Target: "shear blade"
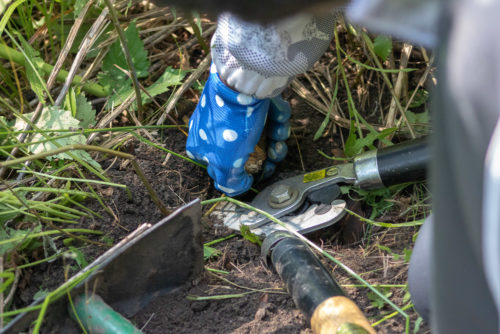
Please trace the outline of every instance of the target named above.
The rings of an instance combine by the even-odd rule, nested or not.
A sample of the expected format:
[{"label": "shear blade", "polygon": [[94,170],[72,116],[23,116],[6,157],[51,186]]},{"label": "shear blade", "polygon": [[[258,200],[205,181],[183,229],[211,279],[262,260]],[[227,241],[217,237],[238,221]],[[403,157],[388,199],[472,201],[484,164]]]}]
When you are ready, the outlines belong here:
[{"label": "shear blade", "polygon": [[[312,204],[304,211],[295,215],[288,215],[280,218],[281,221],[288,225],[289,228],[301,234],[305,234],[322,229],[335,223],[345,215],[345,211],[346,201],[336,199],[327,205],[323,204]],[[252,228],[255,224],[255,220],[260,219],[260,214],[254,211],[250,211],[237,206],[231,202],[226,202],[216,207],[211,216],[222,220],[225,226],[233,230],[239,231],[242,224],[251,227],[251,232],[264,237],[275,231],[283,230],[287,230],[287,228],[271,221],[263,225]]]}]

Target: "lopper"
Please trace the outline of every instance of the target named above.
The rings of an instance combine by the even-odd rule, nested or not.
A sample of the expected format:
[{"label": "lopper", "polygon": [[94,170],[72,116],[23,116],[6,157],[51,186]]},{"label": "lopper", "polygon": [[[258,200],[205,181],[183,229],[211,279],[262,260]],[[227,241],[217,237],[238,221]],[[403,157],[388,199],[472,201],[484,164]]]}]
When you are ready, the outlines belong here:
[{"label": "lopper", "polygon": [[271,221],[254,211],[250,211],[230,203],[221,204],[212,214],[223,221],[225,226],[239,231],[242,224],[248,226],[252,232],[265,238],[262,247],[262,254],[266,262],[270,261],[283,280],[297,307],[310,319],[312,328],[315,333],[375,333],[366,318],[353,301],[349,300],[327,270],[304,242],[288,231],[290,229],[301,234],[305,234],[322,229],[339,221],[345,214],[346,201],[338,198],[340,194],[340,185],[353,185],[363,189],[376,189],[402,183],[423,180],[426,175],[426,168],[430,155],[425,139],[419,139],[377,150],[369,151],[354,158],[353,162],[333,166],[279,181],[261,191],[250,204],[254,207],[267,212],[285,223],[288,229]]}]

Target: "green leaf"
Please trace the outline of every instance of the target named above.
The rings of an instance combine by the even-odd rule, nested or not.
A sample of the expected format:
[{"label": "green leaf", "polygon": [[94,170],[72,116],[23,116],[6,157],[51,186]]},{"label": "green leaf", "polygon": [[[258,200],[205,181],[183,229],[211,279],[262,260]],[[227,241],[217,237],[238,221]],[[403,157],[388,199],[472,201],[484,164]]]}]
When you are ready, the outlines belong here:
[{"label": "green leaf", "polygon": [[103,244],[104,243],[109,246],[112,246],[114,242],[113,238],[110,237],[106,235],[105,235],[100,238],[100,240]]},{"label": "green leaf", "polygon": [[361,153],[362,149],[357,148],[356,143],[358,139],[356,132],[355,122],[351,119],[349,134],[344,146],[344,153],[347,157],[351,157]]},{"label": "green leaf", "polygon": [[49,295],[50,291],[46,289],[41,289],[37,292],[36,292],[33,298],[34,300],[38,300],[43,299]]},{"label": "green leaf", "polygon": [[73,15],[75,19],[79,16],[80,13],[83,9],[88,1],[86,0],[76,0],[74,4],[74,11]]},{"label": "green leaf", "polygon": [[407,289],[403,297],[403,303],[407,303],[411,301],[411,295],[409,291]]},{"label": "green leaf", "polygon": [[78,249],[72,246],[69,246],[69,248],[73,255],[75,260],[80,268],[81,269],[85,268],[88,264],[83,253]]},{"label": "green leaf", "polygon": [[383,61],[385,61],[389,55],[392,49],[392,41],[390,37],[382,35],[380,35],[375,38],[373,46],[374,46],[374,50],[378,57]]},{"label": "green leaf", "polygon": [[203,249],[204,253],[204,259],[205,261],[213,257],[216,257],[220,255],[222,253],[216,249],[209,246],[204,245]]},{"label": "green leaf", "polygon": [[420,327],[423,321],[423,318],[419,317],[418,317],[414,324],[414,329],[413,333],[416,334],[420,332]]},{"label": "green leaf", "polygon": [[360,201],[372,207],[372,212],[369,219],[373,220],[374,219],[384,214],[388,210],[393,207],[395,202],[391,200],[394,196],[405,188],[406,188],[408,184],[402,184],[394,185],[386,188],[371,190],[366,190],[360,189],[356,187],[350,187],[350,191],[355,192]]},{"label": "green leaf", "polygon": [[409,106],[409,108],[417,108],[424,104],[428,101],[429,97],[429,93],[427,90],[423,89],[419,89],[415,94],[415,96],[412,101],[412,102]]},{"label": "green leaf", "polygon": [[376,244],[376,245],[379,249],[384,251],[388,253],[389,254],[394,255],[394,254],[390,248],[384,245]]},{"label": "green leaf", "polygon": [[26,59],[26,66],[25,64],[26,71],[26,75],[30,84],[31,88],[39,100],[40,101],[44,101],[43,93],[46,91],[46,87],[41,75],[38,72],[37,68],[41,68],[43,64],[43,60],[39,57],[39,53],[34,49],[31,46],[19,33],[18,38],[20,39]]},{"label": "green leaf", "polygon": [[79,127],[84,128],[90,128],[88,127],[95,124],[96,111],[92,107],[91,103],[86,99],[85,95],[81,94],[76,95],[76,111],[75,118],[80,121]]},{"label": "green leaf", "polygon": [[[177,69],[173,69],[170,67],[168,67],[160,78],[153,84],[147,88],[146,87],[147,95],[145,92],[141,92],[143,103],[147,103],[151,102],[152,98],[167,91],[172,86],[180,85],[187,72],[183,70]],[[118,105],[124,102],[127,98],[129,96],[134,93],[134,89],[130,86],[128,89],[124,90],[121,93],[113,95],[109,100],[108,103],[109,107]],[[136,103],[132,104],[132,108],[137,108]]]},{"label": "green leaf", "polygon": [[[131,80],[122,70],[129,71],[125,55],[119,40],[116,40],[112,45],[103,60],[102,71],[98,76],[99,83],[110,91],[115,91],[120,93],[131,86]],[[142,41],[139,36],[139,33],[134,20],[129,26],[125,32],[126,39],[128,48],[131,54],[132,62],[138,78],[147,77],[150,64],[147,52]]]},{"label": "green leaf", "polygon": [[4,12],[11,0],[0,0],[0,35],[2,35],[4,29],[16,8],[26,1],[27,0],[18,0],[8,7],[7,11],[2,16],[1,14]]},{"label": "green leaf", "polygon": [[201,18],[199,13],[195,11],[192,11],[193,20],[197,26],[200,33],[201,34],[203,33],[203,29],[201,23]]},{"label": "green leaf", "polygon": [[[70,111],[54,107],[47,107],[43,109],[36,126],[42,130],[78,129],[80,125],[80,121],[73,117]],[[86,137],[82,134],[76,134],[70,137],[56,138],[45,142],[33,144],[27,147],[30,152],[35,154],[45,152],[64,146],[75,144],[86,144]],[[81,159],[95,167],[100,169],[100,165],[85,151],[81,150],[75,150],[70,152],[75,156]],[[74,160],[68,153],[61,153],[46,158],[49,160],[55,159]],[[29,142],[35,142],[46,140],[45,136],[39,133],[36,133],[29,136]],[[17,118],[14,128],[17,130],[23,130],[26,125],[23,119]],[[50,138],[56,134],[48,132],[44,134]],[[23,115],[28,119],[32,117],[32,113]]]},{"label": "green leaf", "polygon": [[349,322],[344,322],[335,330],[335,334],[369,334],[367,330],[363,327],[357,324]]},{"label": "green leaf", "polygon": [[[374,292],[370,290],[367,294],[368,299],[369,298],[371,305],[378,308],[378,309],[382,309],[385,306],[386,302],[379,296]],[[392,295],[390,288],[386,287],[380,287],[382,288],[377,288],[386,298],[390,298]]]},{"label": "green leaf", "polygon": [[240,232],[243,237],[247,240],[251,242],[260,246],[262,245],[262,242],[258,236],[251,232],[250,228],[246,225],[242,224],[240,227]]},{"label": "green leaf", "polygon": [[313,140],[314,141],[318,140],[323,134],[325,130],[325,129],[328,124],[330,120],[330,115],[331,109],[329,109],[327,114],[315,134]]},{"label": "green leaf", "polygon": [[385,129],[380,132],[373,131],[369,133],[363,138],[358,138],[356,129],[354,125],[354,121],[352,121],[350,130],[348,138],[345,143],[345,147],[344,152],[347,157],[352,157],[359,154],[363,152],[365,148],[371,149],[375,149],[374,144],[373,146],[374,141],[383,139],[393,133],[398,129],[396,128],[391,128]]},{"label": "green leaf", "polygon": [[194,82],[191,87],[199,93],[201,94],[202,93],[206,83],[206,80],[198,80]]},{"label": "green leaf", "polygon": [[31,230],[21,230],[23,229],[18,230],[9,228],[0,228],[0,240],[6,241],[10,239],[22,238],[23,241],[19,242],[12,242],[4,244],[0,246],[0,256],[2,256],[13,249],[18,249],[16,250],[21,251],[35,244],[38,246],[41,244],[35,240],[31,238],[24,238],[30,233],[34,233],[42,231],[40,225]]},{"label": "green leaf", "polygon": [[7,212],[12,210],[13,209],[9,207],[4,204],[0,203],[0,225],[2,225],[9,220],[15,218],[18,214],[19,213]]},{"label": "green leaf", "polygon": [[410,263],[409,262],[411,258],[412,253],[412,249],[408,249],[404,248],[403,251],[404,256],[404,260],[406,263]]},{"label": "green leaf", "polygon": [[330,120],[330,116],[334,106],[334,104],[337,98],[338,88],[339,74],[339,70],[337,70],[335,87],[330,106],[328,110],[327,114],[315,134],[313,140],[314,141],[318,140],[322,135],[324,133],[325,129],[328,124]]},{"label": "green leaf", "polygon": [[413,124],[428,124],[429,122],[429,114],[427,111],[419,113],[415,113],[409,110],[407,110],[406,113],[407,118],[410,123]]},{"label": "green leaf", "polygon": [[[180,85],[183,79],[188,72],[183,70],[177,69],[173,69],[169,66],[162,75],[156,82],[146,89],[151,97],[154,97],[165,92],[172,86]],[[144,101],[148,102],[152,99],[144,93]]]},{"label": "green leaf", "polygon": [[4,271],[0,273],[0,276],[2,284],[0,286],[0,293],[3,293],[11,284],[14,280],[15,276],[13,272],[10,272]]}]

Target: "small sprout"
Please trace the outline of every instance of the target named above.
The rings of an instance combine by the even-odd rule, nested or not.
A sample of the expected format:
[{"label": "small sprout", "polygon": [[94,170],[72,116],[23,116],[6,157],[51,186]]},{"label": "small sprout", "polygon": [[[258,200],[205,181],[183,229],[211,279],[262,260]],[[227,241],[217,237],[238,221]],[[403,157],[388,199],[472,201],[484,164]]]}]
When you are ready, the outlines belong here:
[{"label": "small sprout", "polygon": [[212,258],[219,256],[221,253],[220,251],[212,247],[204,245],[203,249],[204,253],[204,260],[206,261]]},{"label": "small sprout", "polygon": [[245,225],[241,225],[240,230],[241,235],[247,240],[251,242],[260,246],[262,245],[262,242],[259,237],[255,234],[251,232],[249,227]]},{"label": "small sprout", "polygon": [[[367,294],[368,299],[369,298],[371,305],[379,309],[382,309],[386,304],[386,302],[379,296],[374,292],[370,290]],[[379,287],[381,288],[377,288],[386,298],[390,298],[392,295],[392,291],[387,287]]]}]

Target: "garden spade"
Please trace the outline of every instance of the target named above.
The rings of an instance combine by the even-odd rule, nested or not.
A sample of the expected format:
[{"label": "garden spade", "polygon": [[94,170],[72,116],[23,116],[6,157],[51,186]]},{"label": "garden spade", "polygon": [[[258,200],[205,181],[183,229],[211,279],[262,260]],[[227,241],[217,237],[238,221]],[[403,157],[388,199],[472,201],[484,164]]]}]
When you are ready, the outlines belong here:
[{"label": "garden spade", "polygon": [[[87,332],[96,333],[141,333],[123,316],[130,317],[142,309],[155,297],[169,293],[191,281],[203,271],[203,250],[200,225],[201,213],[200,201],[196,200],[178,209],[154,225],[144,224],[73,277],[60,289],[62,293],[49,301],[43,300],[36,301],[30,306],[33,310],[21,314],[7,325],[1,333],[15,333],[28,332],[36,320],[43,321],[42,333],[82,333],[81,326],[85,327]],[[44,316],[40,317],[40,306],[48,305]],[[69,303],[68,292],[72,297]]]}]

